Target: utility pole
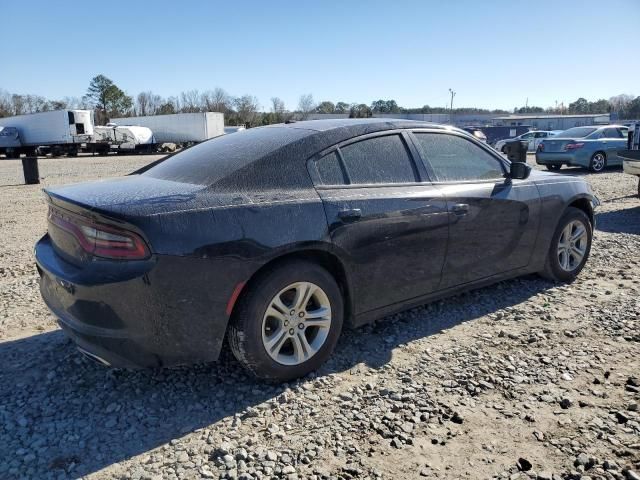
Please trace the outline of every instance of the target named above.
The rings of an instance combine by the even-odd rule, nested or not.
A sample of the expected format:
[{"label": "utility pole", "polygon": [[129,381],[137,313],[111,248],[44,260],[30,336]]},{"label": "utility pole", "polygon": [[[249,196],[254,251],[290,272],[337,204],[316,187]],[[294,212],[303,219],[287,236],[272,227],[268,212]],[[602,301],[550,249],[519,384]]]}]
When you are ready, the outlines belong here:
[{"label": "utility pole", "polygon": [[450,88],[449,87],[450,96],[451,94],[450,105],[450,123],[453,123],[452,119],[453,115],[453,100],[456,94],[457,93]]}]

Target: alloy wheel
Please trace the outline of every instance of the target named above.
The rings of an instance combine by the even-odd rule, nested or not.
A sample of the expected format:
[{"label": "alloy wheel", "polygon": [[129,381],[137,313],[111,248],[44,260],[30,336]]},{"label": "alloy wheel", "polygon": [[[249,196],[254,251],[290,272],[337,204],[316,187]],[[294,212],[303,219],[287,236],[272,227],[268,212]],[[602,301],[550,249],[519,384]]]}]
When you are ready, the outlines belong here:
[{"label": "alloy wheel", "polygon": [[600,153],[597,153],[593,156],[592,161],[592,170],[598,172],[603,170],[605,165],[605,158],[604,154]]},{"label": "alloy wheel", "polygon": [[587,229],[581,220],[573,220],[566,225],[559,238],[557,250],[558,260],[560,267],[567,272],[571,272],[578,268],[586,254],[588,239]]},{"label": "alloy wheel", "polygon": [[319,351],[324,344],[330,331],[332,317],[330,301],[326,293],[317,285],[310,282],[297,282],[282,289],[271,301],[265,312],[262,323],[262,339],[264,348],[270,357],[277,362],[284,365],[298,365],[307,361]]}]

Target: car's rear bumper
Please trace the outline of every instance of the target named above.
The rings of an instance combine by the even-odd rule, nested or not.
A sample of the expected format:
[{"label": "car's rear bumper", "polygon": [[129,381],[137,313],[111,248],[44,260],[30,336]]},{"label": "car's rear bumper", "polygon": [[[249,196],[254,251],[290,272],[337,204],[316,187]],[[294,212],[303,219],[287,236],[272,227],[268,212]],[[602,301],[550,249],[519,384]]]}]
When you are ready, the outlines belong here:
[{"label": "car's rear bumper", "polygon": [[590,158],[585,152],[546,152],[536,151],[536,163],[540,165],[563,165],[588,167]]},{"label": "car's rear bumper", "polygon": [[226,302],[231,294],[224,289],[216,289],[213,281],[206,281],[211,274],[206,268],[210,266],[206,260],[183,257],[162,256],[139,262],[104,261],[86,268],[79,268],[67,262],[57,255],[47,234],[36,244],[35,255],[40,277],[41,294],[48,307],[58,317],[60,326],[82,351],[106,364],[116,367],[156,367],[217,360],[224,337],[227,323]]}]

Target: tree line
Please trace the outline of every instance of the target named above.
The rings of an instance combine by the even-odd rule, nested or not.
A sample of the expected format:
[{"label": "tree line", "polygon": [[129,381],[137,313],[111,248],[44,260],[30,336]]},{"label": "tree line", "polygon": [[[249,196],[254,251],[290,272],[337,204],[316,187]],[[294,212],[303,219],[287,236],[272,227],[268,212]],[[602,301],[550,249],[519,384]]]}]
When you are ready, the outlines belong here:
[{"label": "tree line", "polygon": [[555,114],[592,114],[615,113],[622,119],[636,119],[640,118],[640,97],[636,97],[626,94],[621,94],[605,99],[600,99],[596,101],[590,101],[581,97],[566,106],[563,103],[557,104],[553,107],[544,108],[536,106],[515,108],[513,113],[520,114],[536,113]]},{"label": "tree line", "polygon": [[[112,118],[124,116],[135,116],[203,112],[207,111],[224,113],[226,124],[254,126],[278,123],[294,119],[304,120],[312,114],[347,114],[352,118],[370,117],[376,114],[415,113],[428,114],[509,114],[509,111],[497,109],[460,108],[432,107],[428,105],[418,108],[406,108],[399,106],[395,100],[375,100],[371,104],[324,101],[315,102],[312,94],[305,94],[300,97],[297,107],[293,110],[287,109],[283,100],[278,97],[272,97],[266,109],[262,109],[257,98],[249,93],[235,98],[220,87],[202,92],[195,90],[185,91],[176,96],[163,97],[150,91],[140,92],[135,97],[128,95],[106,76],[98,75],[91,80],[86,92],[82,97],[67,97],[57,100],[50,100],[38,95],[12,94],[0,89],[0,117],[63,109],[94,109],[97,124],[105,124]],[[563,103],[547,108],[534,106],[516,107],[512,113],[581,114],[617,113],[619,118],[640,118],[640,97],[624,94],[591,102],[582,97],[565,107]]]}]

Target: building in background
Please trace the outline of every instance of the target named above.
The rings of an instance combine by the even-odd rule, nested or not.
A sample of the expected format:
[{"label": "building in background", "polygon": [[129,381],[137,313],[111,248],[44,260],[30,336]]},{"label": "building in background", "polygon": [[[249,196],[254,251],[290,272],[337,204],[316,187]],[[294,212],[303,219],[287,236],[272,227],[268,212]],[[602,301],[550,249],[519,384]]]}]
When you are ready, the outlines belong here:
[{"label": "building in background", "polygon": [[558,115],[529,114],[499,116],[492,118],[491,124],[497,126],[513,126],[528,125],[535,130],[564,130],[575,127],[593,125],[605,125],[610,123],[610,114]]},{"label": "building in background", "polygon": [[[508,127],[527,126],[534,130],[565,130],[576,126],[597,125],[605,125],[610,123],[610,114],[562,115],[528,114],[519,115],[475,114],[417,114],[407,113],[385,114],[373,113],[373,117],[413,120],[455,125],[460,127],[469,126],[504,126]],[[349,118],[349,114],[311,114],[306,118],[311,120],[345,118]]]}]

